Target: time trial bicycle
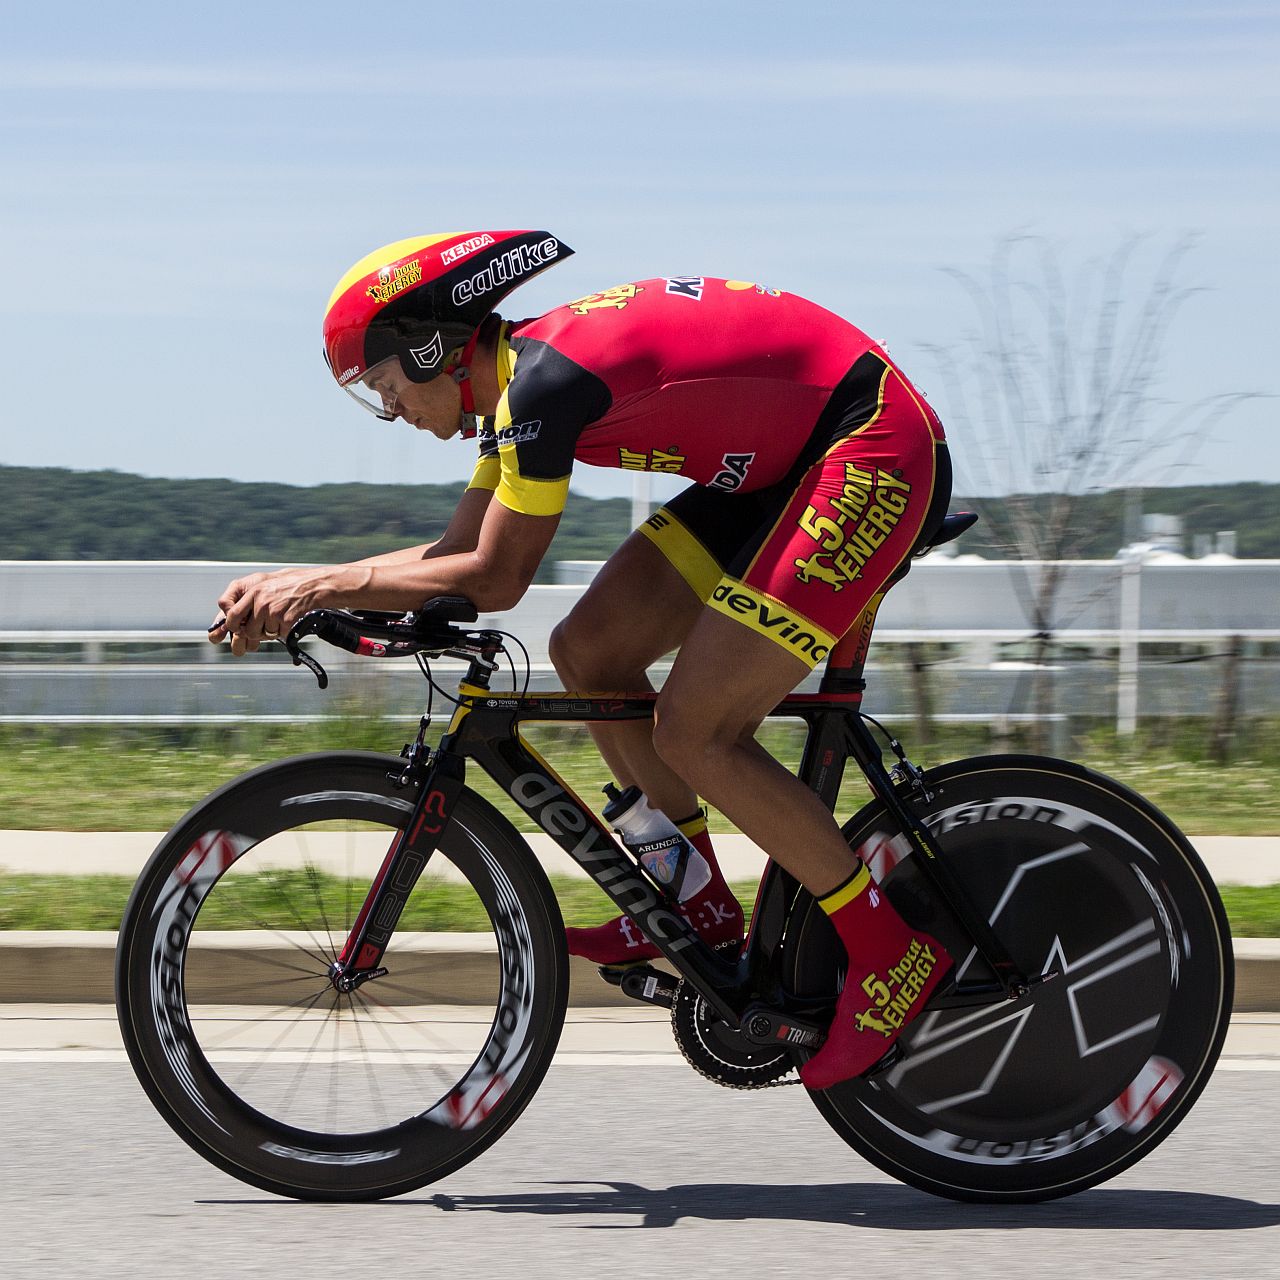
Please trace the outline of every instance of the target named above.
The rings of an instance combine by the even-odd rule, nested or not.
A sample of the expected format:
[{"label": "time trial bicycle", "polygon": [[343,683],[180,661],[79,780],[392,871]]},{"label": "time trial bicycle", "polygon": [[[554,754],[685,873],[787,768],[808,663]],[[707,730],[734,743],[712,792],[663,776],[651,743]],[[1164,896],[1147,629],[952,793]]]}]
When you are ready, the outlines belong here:
[{"label": "time trial bicycle", "polygon": [[[600,972],[633,998],[670,1009],[675,1041],[698,1072],[743,1090],[785,1083],[822,1042],[843,978],[844,951],[816,901],[777,863],[766,863],[741,954],[715,953],[597,815],[521,736],[522,726],[651,718],[655,695],[496,691],[492,686],[509,637],[469,626],[478,616],[468,601],[441,598],[410,615],[313,611],[293,628],[286,645],[325,684],[323,668],[298,643],[311,634],[359,655],[393,657],[457,657],[468,663],[447,731],[429,748],[430,707],[401,756],[349,751],[303,756],[258,768],[212,793],[166,835],[138,879],[120,928],[116,980],[119,1021],[134,1071],[160,1114],[199,1154],[243,1181],[281,1195],[320,1200],[366,1200],[402,1194],[454,1171],[488,1148],[524,1110],[551,1063],[565,1015],[569,972],[561,914],[545,872],[516,828],[464,782],[468,760],[482,768],[652,939],[667,962]],[[833,809],[849,761],[863,773],[873,796],[841,829],[906,921],[944,943],[957,968],[884,1062],[867,1074],[811,1096],[824,1118],[853,1149],[896,1179],[962,1200],[1033,1201],[1069,1194],[1110,1178],[1150,1152],[1187,1113],[1210,1077],[1227,1029],[1233,990],[1232,948],[1223,906],[1202,861],[1170,820],[1129,788],[1075,763],[1029,755],[988,755],[921,771],[888,734],[889,762],[862,709],[863,668],[882,592],[831,654],[818,693],[788,696],[772,714],[803,720],[807,733],[798,775]],[[480,937],[441,932],[441,917],[462,894],[489,927]],[[951,538],[974,518],[951,516],[931,542]]]}]

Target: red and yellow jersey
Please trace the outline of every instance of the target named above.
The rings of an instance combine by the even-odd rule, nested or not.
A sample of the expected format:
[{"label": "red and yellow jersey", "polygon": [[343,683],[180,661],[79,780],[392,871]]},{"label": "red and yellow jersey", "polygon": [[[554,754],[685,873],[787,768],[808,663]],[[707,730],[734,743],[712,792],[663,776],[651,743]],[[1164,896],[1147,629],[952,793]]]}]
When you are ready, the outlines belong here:
[{"label": "red and yellow jersey", "polygon": [[831,394],[857,359],[877,346],[855,326],[804,298],[749,282],[688,276],[639,281],[583,297],[505,331],[499,354],[499,381],[508,379],[491,427],[480,432],[481,455],[470,487],[489,488],[507,508],[529,514],[554,516],[564,508],[574,459],[601,466],[681,475],[698,484],[728,492],[759,490],[782,479],[811,438]]}]

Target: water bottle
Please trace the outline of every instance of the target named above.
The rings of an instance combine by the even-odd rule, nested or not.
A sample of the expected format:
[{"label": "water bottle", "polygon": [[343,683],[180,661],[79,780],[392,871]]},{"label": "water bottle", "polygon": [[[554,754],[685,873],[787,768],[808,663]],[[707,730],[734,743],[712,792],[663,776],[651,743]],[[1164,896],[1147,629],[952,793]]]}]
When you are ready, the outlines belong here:
[{"label": "water bottle", "polygon": [[626,847],[636,856],[657,882],[670,892],[677,901],[685,901],[709,883],[712,875],[709,864],[665,814],[651,807],[640,788],[631,786],[621,791],[610,783],[603,790],[610,800],[603,811],[603,818],[618,834]]}]

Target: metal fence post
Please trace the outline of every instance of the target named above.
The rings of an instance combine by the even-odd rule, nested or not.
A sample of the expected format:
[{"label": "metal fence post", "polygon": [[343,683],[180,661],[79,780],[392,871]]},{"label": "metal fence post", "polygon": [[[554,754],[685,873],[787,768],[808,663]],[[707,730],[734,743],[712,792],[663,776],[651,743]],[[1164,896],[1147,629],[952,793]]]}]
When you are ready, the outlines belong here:
[{"label": "metal fence post", "polygon": [[1141,614],[1141,557],[1131,553],[1121,564],[1119,590],[1119,632],[1116,729],[1118,734],[1127,736],[1135,733],[1137,726],[1138,692]]}]

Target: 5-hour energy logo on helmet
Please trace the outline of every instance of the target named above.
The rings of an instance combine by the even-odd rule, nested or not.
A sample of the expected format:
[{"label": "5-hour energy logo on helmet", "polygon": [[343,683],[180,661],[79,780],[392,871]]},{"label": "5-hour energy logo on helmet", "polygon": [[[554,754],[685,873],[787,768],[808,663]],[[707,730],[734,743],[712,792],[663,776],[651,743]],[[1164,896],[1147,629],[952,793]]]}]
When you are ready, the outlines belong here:
[{"label": "5-hour energy logo on helmet", "polygon": [[864,566],[897,526],[907,506],[912,485],[899,475],[877,468],[874,473],[846,462],[843,492],[829,501],[833,516],[820,515],[814,506],[808,505],[797,525],[822,548],[806,558],[795,560],[796,578],[806,584],[814,580],[825,583],[838,593],[848,583],[860,577]]},{"label": "5-hour energy logo on helmet", "polygon": [[368,286],[366,295],[380,303],[386,303],[406,289],[421,282],[422,278],[421,259],[415,258],[409,262],[398,266],[383,266],[378,273],[378,283]]}]

